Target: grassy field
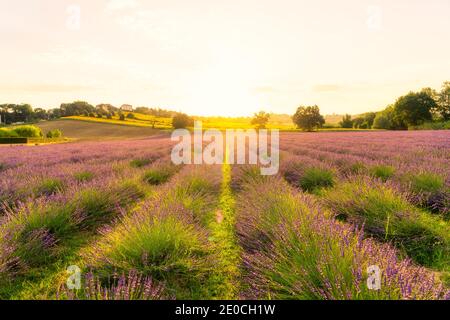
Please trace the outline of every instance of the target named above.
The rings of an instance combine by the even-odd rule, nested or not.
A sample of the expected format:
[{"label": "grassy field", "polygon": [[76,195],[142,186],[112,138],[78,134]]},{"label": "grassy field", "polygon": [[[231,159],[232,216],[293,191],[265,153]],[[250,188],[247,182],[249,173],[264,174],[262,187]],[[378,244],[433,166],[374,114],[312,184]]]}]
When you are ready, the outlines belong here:
[{"label": "grassy field", "polygon": [[103,140],[120,139],[143,138],[163,133],[165,132],[163,131],[149,127],[137,126],[130,126],[112,123],[107,121],[101,122],[82,121],[69,119],[62,119],[53,121],[41,122],[37,124],[45,133],[51,130],[58,129],[62,131],[64,136],[72,139],[85,140]]},{"label": "grassy field", "polygon": [[[132,113],[135,117],[132,119],[127,118],[124,120],[120,120],[118,116],[115,116],[111,119],[83,116],[74,116],[62,118],[66,120],[70,120],[88,122],[102,124],[112,124],[130,127],[150,128],[159,129],[172,129],[171,118],[162,118],[136,113]],[[196,120],[202,122],[203,129],[217,129],[221,130],[232,129],[250,129],[255,127],[251,123],[251,118],[237,118],[215,117],[192,117]],[[292,122],[290,117],[286,115],[275,115],[273,119],[271,119],[267,125],[267,129],[278,129],[287,132],[300,132],[301,130],[297,129]],[[347,132],[378,131],[380,130],[359,129],[347,128],[339,128],[335,122],[326,123],[329,127],[319,129],[319,131],[330,132],[338,132],[343,131]],[[336,121],[336,116],[329,116],[328,118],[332,121]],[[127,115],[131,113],[123,113]]]}]

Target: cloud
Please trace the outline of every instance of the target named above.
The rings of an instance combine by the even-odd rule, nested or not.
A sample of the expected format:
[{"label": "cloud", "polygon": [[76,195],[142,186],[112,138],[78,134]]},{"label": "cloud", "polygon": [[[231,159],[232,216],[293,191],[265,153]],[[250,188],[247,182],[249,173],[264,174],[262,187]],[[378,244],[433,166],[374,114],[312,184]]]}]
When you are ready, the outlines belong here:
[{"label": "cloud", "polygon": [[106,6],[106,11],[111,12],[118,11],[126,9],[134,9],[138,7],[140,3],[136,0],[109,0],[109,1]]},{"label": "cloud", "polygon": [[316,92],[329,92],[338,91],[342,89],[342,87],[338,85],[330,84],[319,84],[321,85],[317,85],[313,86],[313,91]]}]

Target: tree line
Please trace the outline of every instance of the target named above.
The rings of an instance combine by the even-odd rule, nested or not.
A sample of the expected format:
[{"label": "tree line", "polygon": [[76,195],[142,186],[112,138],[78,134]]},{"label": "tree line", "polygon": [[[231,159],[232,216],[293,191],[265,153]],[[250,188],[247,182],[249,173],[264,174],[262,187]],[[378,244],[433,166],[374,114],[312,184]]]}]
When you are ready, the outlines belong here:
[{"label": "tree line", "polygon": [[403,130],[429,122],[445,122],[450,120],[450,81],[444,82],[440,91],[437,91],[431,88],[425,88],[418,92],[411,92],[398,98],[395,103],[388,106],[381,112],[369,112],[353,118],[349,115],[345,115],[339,125],[344,128],[375,129]]},{"label": "tree line", "polygon": [[[2,124],[27,123],[36,122],[42,120],[51,120],[71,116],[79,116],[104,117],[111,118],[116,115],[116,113],[124,119],[126,116],[121,113],[120,109],[110,104],[100,104],[95,106],[83,101],[76,101],[71,103],[62,103],[59,108],[55,108],[47,110],[42,108],[34,108],[29,104],[0,104],[0,118]],[[164,117],[171,118],[177,113],[159,108],[139,107],[135,109],[135,113],[140,113],[157,117]],[[128,114],[132,117],[134,114]]]}]

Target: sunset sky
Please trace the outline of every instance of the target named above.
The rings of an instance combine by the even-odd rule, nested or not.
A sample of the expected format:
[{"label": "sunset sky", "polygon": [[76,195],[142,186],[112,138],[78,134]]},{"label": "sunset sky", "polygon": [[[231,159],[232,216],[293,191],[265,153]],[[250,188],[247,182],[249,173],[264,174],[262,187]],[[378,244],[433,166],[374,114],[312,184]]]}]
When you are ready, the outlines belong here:
[{"label": "sunset sky", "polygon": [[443,82],[450,79],[450,0],[444,0],[308,0],[69,0],[0,0],[0,103],[29,103],[36,107],[52,108],[74,100],[86,100],[93,104],[106,103],[168,108],[198,115],[249,115],[258,110],[293,114],[298,105],[318,104],[324,114],[337,113],[356,114],[371,110],[379,110],[403,94],[428,86],[438,89]]}]

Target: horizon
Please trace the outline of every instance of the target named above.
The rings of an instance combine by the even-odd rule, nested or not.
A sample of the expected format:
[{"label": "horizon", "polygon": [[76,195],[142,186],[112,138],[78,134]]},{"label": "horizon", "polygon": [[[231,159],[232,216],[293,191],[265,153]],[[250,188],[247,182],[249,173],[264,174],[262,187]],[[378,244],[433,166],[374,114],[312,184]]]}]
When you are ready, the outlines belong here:
[{"label": "horizon", "polygon": [[450,39],[450,2],[444,0],[422,1],[365,1],[349,0],[338,3],[331,1],[242,1],[238,2],[180,1],[101,0],[93,3],[86,0],[68,1],[37,0],[32,2],[0,0],[0,35],[6,45],[2,48],[0,64],[5,80],[0,81],[0,103],[28,103],[37,108],[58,108],[61,103],[83,100],[93,104],[110,103],[114,105],[153,106],[199,116],[248,117],[260,110],[276,114],[293,114],[299,105],[318,105],[324,115],[354,115],[381,110],[400,96],[427,87],[439,89],[450,73],[450,43],[441,39]]}]

